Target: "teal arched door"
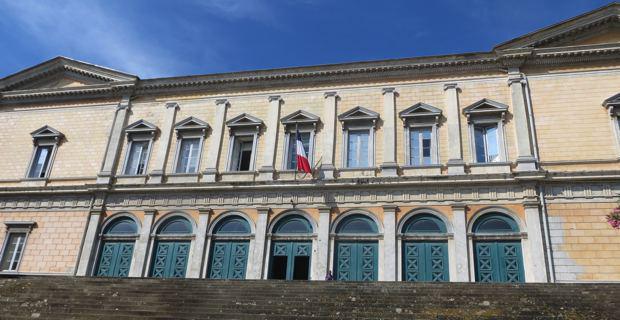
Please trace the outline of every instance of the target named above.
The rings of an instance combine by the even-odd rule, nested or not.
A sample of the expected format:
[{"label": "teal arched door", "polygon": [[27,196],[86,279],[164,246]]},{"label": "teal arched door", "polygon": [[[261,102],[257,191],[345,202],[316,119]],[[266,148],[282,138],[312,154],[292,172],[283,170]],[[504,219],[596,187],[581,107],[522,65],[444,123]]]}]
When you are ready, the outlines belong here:
[{"label": "teal arched door", "polygon": [[191,243],[192,227],[191,223],[184,217],[176,216],[167,220],[159,227],[152,257],[150,276],[160,278],[185,278],[190,250]]},{"label": "teal arched door", "polygon": [[103,232],[98,261],[95,273],[95,276],[112,277],[127,277],[130,269],[135,240],[137,236],[137,227],[135,221],[128,217],[121,217],[110,222]]},{"label": "teal arched door", "polygon": [[300,215],[290,215],[279,220],[272,230],[273,236],[271,247],[271,254],[269,262],[269,279],[298,280],[310,280],[310,274],[312,243],[311,239],[313,230],[311,225],[307,219]]},{"label": "teal arched door", "polygon": [[239,216],[229,216],[218,222],[213,231],[213,239],[211,247],[210,261],[208,267],[208,278],[215,279],[245,279],[245,275],[247,267],[247,262],[249,247],[249,238],[251,234],[251,230],[247,220]]},{"label": "teal arched door", "polygon": [[474,250],[476,273],[476,281],[481,282],[524,282],[524,274],[521,241],[519,237],[519,230],[518,226],[514,220],[506,215],[498,213],[491,213],[483,216],[476,222],[473,228],[475,237],[474,246]]},{"label": "teal arched door", "polygon": [[336,232],[337,237],[334,263],[335,265],[335,276],[336,280],[349,281],[374,281],[378,280],[378,241],[373,239],[378,236],[378,229],[376,224],[370,217],[360,214],[356,214],[347,217],[342,220],[337,227]]},{"label": "teal arched door", "polygon": [[402,261],[403,281],[426,282],[438,282],[449,281],[448,255],[446,226],[442,220],[435,216],[430,214],[418,214],[406,221],[401,231],[403,236],[402,249]]}]

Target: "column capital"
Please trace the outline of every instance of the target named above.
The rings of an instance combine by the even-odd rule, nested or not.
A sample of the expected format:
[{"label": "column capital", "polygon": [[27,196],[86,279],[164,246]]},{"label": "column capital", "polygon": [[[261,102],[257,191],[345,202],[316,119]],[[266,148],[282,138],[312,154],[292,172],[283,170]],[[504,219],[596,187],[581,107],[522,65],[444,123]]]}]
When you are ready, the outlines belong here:
[{"label": "column capital", "polygon": [[459,88],[457,83],[445,83],[443,86],[444,91],[451,89],[453,89],[458,90]]},{"label": "column capital", "polygon": [[268,207],[259,207],[257,208],[256,208],[259,214],[268,214],[270,210],[270,208]]},{"label": "column capital", "polygon": [[154,216],[157,212],[157,210],[155,209],[145,209],[144,212],[145,215],[149,215]]},{"label": "column capital", "polygon": [[322,206],[324,207],[318,207],[319,213],[331,213],[332,207],[326,206]]},{"label": "column capital", "polygon": [[168,109],[172,108],[174,109],[178,109],[179,107],[178,103],[174,102],[168,102],[165,104],[165,108]]},{"label": "column capital", "polygon": [[525,84],[525,80],[521,74],[520,73],[518,74],[509,74],[507,82],[508,84],[508,86],[510,86],[515,83]]},{"label": "column capital", "polygon": [[122,110],[129,109],[130,107],[130,96],[123,96],[116,108],[118,110]]},{"label": "column capital", "polygon": [[539,204],[538,201],[534,200],[526,200],[522,202],[522,204],[525,209],[532,208],[538,209],[539,208]]},{"label": "column capital", "polygon": [[338,97],[337,92],[335,91],[327,91],[329,92],[325,92],[324,95],[325,98],[332,97]]},{"label": "column capital", "polygon": [[269,102],[278,101],[278,102],[282,100],[281,96],[279,95],[271,95],[273,96],[269,96],[268,99]]},{"label": "column capital", "polygon": [[228,99],[219,99],[215,100],[215,102],[216,106],[222,106],[220,105],[227,106],[229,103]]},{"label": "column capital", "polygon": [[104,211],[101,209],[92,209],[89,211],[89,215],[92,216],[98,216],[102,214],[103,214]]},{"label": "column capital", "polygon": [[198,211],[200,215],[206,214],[210,214],[212,211],[212,209],[210,208],[199,208]]},{"label": "column capital", "polygon": [[394,205],[383,205],[382,207],[384,212],[392,212],[394,213],[399,210],[398,206]]},{"label": "column capital", "polygon": [[397,93],[394,87],[384,87],[386,88],[382,88],[382,94],[393,93]]},{"label": "column capital", "polygon": [[452,204],[451,205],[452,210],[462,210],[464,211],[467,207],[468,206],[464,203],[461,202],[457,202]]}]

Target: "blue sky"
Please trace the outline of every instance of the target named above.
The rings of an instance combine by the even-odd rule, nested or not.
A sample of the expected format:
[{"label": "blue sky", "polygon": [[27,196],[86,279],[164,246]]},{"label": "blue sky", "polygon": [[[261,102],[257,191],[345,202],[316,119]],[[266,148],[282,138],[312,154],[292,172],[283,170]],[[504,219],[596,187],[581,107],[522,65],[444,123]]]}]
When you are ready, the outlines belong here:
[{"label": "blue sky", "polygon": [[88,0],[0,0],[0,78],[59,55],[65,56],[134,74],[142,78],[164,77],[358,61],[483,51],[488,51],[496,44],[607,4],[609,1],[583,0],[436,0],[432,1],[404,0],[341,0],[179,0],[175,1],[131,0],[92,1]]}]

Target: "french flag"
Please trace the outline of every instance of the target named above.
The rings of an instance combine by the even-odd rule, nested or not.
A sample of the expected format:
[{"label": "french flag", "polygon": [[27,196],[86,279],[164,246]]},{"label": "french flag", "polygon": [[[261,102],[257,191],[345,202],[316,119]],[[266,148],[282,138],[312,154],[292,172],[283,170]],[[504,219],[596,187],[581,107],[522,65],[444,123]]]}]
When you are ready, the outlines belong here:
[{"label": "french flag", "polygon": [[303,145],[299,131],[297,129],[296,136],[296,153],[297,171],[300,171],[306,173],[311,173],[311,169],[310,164]]}]

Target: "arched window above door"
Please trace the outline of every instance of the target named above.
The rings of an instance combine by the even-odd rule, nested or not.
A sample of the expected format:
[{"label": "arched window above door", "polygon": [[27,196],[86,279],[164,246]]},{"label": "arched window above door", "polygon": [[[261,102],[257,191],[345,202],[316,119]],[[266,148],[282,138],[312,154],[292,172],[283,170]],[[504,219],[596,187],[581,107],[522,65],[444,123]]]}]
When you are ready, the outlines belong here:
[{"label": "arched window above door", "polygon": [[158,234],[192,234],[192,226],[189,220],[183,217],[179,216],[169,218],[163,222],[159,229]]},{"label": "arched window above door", "polygon": [[378,229],[376,223],[369,217],[365,215],[361,214],[355,214],[349,216],[345,218],[339,223],[335,233],[342,234],[374,234],[378,233]]},{"label": "arched window above door", "polygon": [[108,235],[124,235],[137,234],[137,227],[136,222],[132,219],[128,217],[120,217],[115,219],[111,222],[106,227],[103,234]]},{"label": "arched window above door", "polygon": [[500,213],[488,213],[478,219],[475,223],[473,227],[474,233],[516,233],[520,231],[518,226],[515,220],[508,216],[504,214]]},{"label": "arched window above door", "polygon": [[214,229],[214,234],[250,234],[251,230],[250,226],[247,220],[240,216],[229,216],[218,222]]},{"label": "arched window above door", "polygon": [[402,229],[402,233],[406,234],[425,233],[446,233],[447,231],[445,223],[441,219],[436,216],[431,214],[424,213],[422,214],[418,214],[408,219],[405,223]]},{"label": "arched window above door", "polygon": [[276,224],[273,229],[273,233],[282,234],[305,234],[312,233],[313,229],[309,221],[305,217],[296,214],[287,216],[279,220]]}]

